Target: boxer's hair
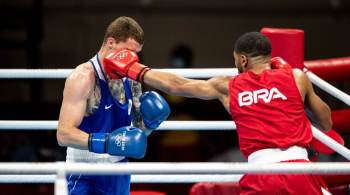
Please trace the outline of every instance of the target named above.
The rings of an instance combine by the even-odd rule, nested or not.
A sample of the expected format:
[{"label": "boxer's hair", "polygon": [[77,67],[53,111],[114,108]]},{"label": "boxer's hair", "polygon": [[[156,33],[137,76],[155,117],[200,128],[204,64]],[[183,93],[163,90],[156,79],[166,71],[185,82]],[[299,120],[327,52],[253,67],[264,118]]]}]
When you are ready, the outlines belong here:
[{"label": "boxer's hair", "polygon": [[109,24],[105,34],[103,44],[107,40],[108,36],[113,38],[118,42],[123,42],[127,41],[128,38],[132,38],[135,39],[138,43],[142,45],[144,42],[144,32],[140,25],[133,19],[129,17],[124,16],[120,17],[119,17]]},{"label": "boxer's hair", "polygon": [[238,54],[242,54],[248,56],[246,57],[266,56],[266,57],[271,56],[271,44],[267,37],[262,34],[258,32],[248,32],[239,37],[235,44],[234,49],[234,51]]}]

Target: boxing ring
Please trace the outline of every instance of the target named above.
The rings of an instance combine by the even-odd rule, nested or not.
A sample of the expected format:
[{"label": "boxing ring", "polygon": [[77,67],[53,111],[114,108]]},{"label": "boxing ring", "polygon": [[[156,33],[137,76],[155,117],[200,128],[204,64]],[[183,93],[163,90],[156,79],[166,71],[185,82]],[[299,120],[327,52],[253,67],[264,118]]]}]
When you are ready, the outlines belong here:
[{"label": "boxing ring", "polygon": [[[93,174],[132,174],[131,179],[132,183],[184,183],[207,182],[237,182],[241,178],[242,174],[251,173],[259,174],[260,173],[290,173],[331,174],[350,175],[350,162],[304,163],[277,163],[273,164],[223,163],[209,163],[205,162],[199,163],[135,163],[103,164],[103,166],[97,166],[93,164],[54,162],[52,163],[0,163],[0,183],[55,183],[55,195],[67,195],[67,189],[66,174],[72,173]],[[308,61],[303,62],[304,71],[312,83],[321,89],[345,104],[350,107],[350,96],[325,81],[326,80],[336,80],[347,79],[350,68],[350,57],[345,58]],[[156,131],[166,131],[171,130],[184,131],[188,130],[203,131],[211,130],[222,131],[231,131],[237,129],[233,121],[164,121]],[[34,70],[24,69],[0,69],[0,79],[62,79],[67,77],[73,69],[38,69]],[[171,72],[189,78],[197,78],[202,79],[217,76],[233,76],[238,74],[238,70],[234,68],[209,68],[205,69],[155,69],[155,70]],[[0,130],[26,130],[30,131],[39,130],[56,130],[57,126],[57,121],[39,121],[17,120],[0,120]],[[332,139],[323,133],[315,127],[311,127],[314,138],[315,138],[329,147],[349,161],[350,159],[350,150]],[[338,118],[345,113],[350,115],[350,109],[343,112],[338,112],[333,115]],[[340,124],[344,128],[349,127],[348,122]]]}]

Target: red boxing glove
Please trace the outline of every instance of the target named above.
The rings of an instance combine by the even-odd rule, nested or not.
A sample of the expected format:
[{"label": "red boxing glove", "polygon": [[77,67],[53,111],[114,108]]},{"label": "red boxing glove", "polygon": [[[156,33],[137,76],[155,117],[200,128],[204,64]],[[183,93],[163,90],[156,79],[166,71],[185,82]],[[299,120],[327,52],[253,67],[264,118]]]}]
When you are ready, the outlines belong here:
[{"label": "red boxing glove", "polygon": [[[314,138],[313,139],[310,144],[317,152],[329,155],[330,154],[334,153],[335,151],[327,146],[321,142]],[[344,145],[344,141],[343,138],[334,130],[332,129],[328,131],[325,134],[334,140],[342,145]]]},{"label": "red boxing glove", "polygon": [[291,65],[289,64],[284,60],[280,57],[273,57],[275,58],[271,58],[271,68],[274,69],[292,69]]},{"label": "red boxing glove", "polygon": [[125,49],[120,49],[122,50],[117,50],[108,55],[103,59],[104,67],[106,72],[109,77],[113,79],[117,79],[121,77],[127,77],[133,79],[133,80],[143,82],[143,77],[144,75],[150,68],[142,64],[138,63],[139,59],[136,53],[132,51]]}]

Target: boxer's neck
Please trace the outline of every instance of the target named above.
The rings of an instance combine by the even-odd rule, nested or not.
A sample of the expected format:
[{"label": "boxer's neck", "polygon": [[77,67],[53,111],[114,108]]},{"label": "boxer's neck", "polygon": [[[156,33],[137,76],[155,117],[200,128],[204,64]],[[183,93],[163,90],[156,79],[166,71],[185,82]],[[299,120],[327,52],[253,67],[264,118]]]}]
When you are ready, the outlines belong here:
[{"label": "boxer's neck", "polygon": [[266,70],[270,70],[271,68],[269,63],[264,63],[266,64],[260,64],[254,67],[255,68],[248,69],[251,71],[257,74],[259,74],[265,71]]},{"label": "boxer's neck", "polygon": [[259,74],[267,70],[271,69],[270,60],[269,58],[261,57],[257,57],[253,58],[250,58],[248,61],[248,70],[253,72],[257,74]]},{"label": "boxer's neck", "polygon": [[98,56],[97,56],[100,63],[101,63],[102,67],[101,67],[104,73],[105,73],[104,64],[103,59],[104,59],[106,55],[107,55],[112,51],[108,51],[108,49],[104,47],[101,47],[101,48],[98,53]]}]

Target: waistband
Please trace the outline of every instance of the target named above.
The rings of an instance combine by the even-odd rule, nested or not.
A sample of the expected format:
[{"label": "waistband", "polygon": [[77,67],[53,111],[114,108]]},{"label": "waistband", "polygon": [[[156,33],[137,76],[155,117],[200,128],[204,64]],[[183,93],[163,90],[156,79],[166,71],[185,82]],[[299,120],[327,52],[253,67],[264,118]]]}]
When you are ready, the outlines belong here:
[{"label": "waistband", "polygon": [[278,162],[291,160],[302,159],[309,161],[308,156],[307,150],[305,148],[298,146],[293,146],[286,149],[274,148],[265,149],[259,150],[254,152],[248,156],[248,163],[276,163]]},{"label": "waistband", "polygon": [[87,150],[82,150],[69,147],[67,147],[66,163],[67,162],[79,162],[98,163],[113,163],[118,162],[124,159],[126,158],[123,156],[112,156],[108,154],[99,154],[91,152],[90,152]]}]

